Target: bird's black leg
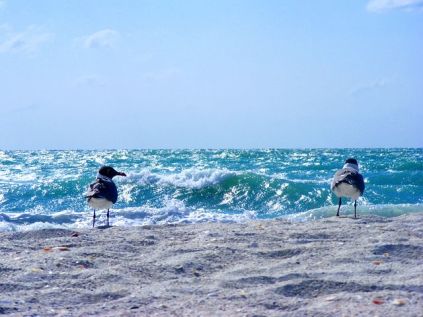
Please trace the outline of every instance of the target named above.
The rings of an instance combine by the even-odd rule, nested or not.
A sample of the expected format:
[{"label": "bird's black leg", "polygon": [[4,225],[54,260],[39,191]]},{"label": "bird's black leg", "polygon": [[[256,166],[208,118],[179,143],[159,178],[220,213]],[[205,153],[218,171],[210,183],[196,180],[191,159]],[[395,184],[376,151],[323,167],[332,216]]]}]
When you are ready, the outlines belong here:
[{"label": "bird's black leg", "polygon": [[356,206],[357,204],[355,199],[354,208],[354,213],[355,211],[354,216],[355,220],[357,218],[356,213]]},{"label": "bird's black leg", "polygon": [[339,213],[342,201],[342,200],[341,196],[339,199],[339,203],[337,212],[336,216],[339,216]]},{"label": "bird's black leg", "polygon": [[107,211],[107,226],[109,226],[109,208]]},{"label": "bird's black leg", "polygon": [[95,209],[93,209],[93,229],[95,225],[96,215]]}]

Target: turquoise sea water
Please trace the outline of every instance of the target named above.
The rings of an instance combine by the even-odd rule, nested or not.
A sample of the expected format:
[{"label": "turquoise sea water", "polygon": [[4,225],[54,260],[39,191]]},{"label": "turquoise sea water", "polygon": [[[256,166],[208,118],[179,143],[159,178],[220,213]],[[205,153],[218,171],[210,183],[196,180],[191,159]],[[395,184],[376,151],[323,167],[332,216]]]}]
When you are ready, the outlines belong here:
[{"label": "turquoise sea water", "polygon": [[[119,192],[119,198],[111,213],[111,225],[132,225],[214,221],[243,221],[281,217],[285,217],[302,221],[336,215],[337,200],[330,190],[330,181],[337,169],[341,168],[346,158],[354,157],[358,160],[366,185],[365,195],[358,200],[358,214],[375,214],[389,217],[423,210],[423,149],[310,149],[298,150],[270,149],[266,150],[118,150],[96,151],[0,151],[0,231],[25,230],[54,227],[90,227],[92,214],[83,197],[89,183],[93,181],[100,166],[106,164],[126,173],[128,177],[115,177]],[[354,209],[349,201],[341,210],[342,215],[352,215]],[[106,219],[102,213],[99,224]]]}]

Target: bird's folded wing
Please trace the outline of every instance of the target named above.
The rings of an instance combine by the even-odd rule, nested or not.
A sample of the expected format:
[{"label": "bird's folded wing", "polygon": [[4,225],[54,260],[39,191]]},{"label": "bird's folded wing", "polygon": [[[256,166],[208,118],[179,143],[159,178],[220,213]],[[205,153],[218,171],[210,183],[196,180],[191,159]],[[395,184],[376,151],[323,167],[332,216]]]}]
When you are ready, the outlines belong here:
[{"label": "bird's folded wing", "polygon": [[335,175],[332,184],[332,189],[336,186],[342,183],[350,184],[351,185],[357,187],[362,193],[364,190],[364,183],[362,175],[350,169],[346,169],[339,170]]},{"label": "bird's folded wing", "polygon": [[105,185],[101,182],[97,180],[97,181],[89,185],[89,187],[85,195],[86,198],[90,198],[95,197],[100,198],[100,196],[99,194],[101,193],[102,189],[105,189]]},{"label": "bird's folded wing", "polygon": [[335,182],[336,184],[343,183],[351,183],[351,177],[353,173],[352,171],[343,169],[345,170],[341,170],[338,175],[338,172],[335,176]]}]

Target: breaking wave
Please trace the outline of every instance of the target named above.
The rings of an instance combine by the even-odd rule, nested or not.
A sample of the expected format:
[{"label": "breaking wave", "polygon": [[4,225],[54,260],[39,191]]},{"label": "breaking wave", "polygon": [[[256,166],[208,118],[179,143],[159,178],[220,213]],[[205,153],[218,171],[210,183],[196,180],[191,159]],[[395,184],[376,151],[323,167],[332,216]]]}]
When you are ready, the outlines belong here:
[{"label": "breaking wave", "polygon": [[[0,231],[38,229],[44,227],[90,227],[91,213],[83,197],[88,185],[95,178],[98,168],[103,164],[108,164],[127,174],[126,178],[114,178],[119,190],[119,198],[112,211],[113,225],[136,225],[215,221],[247,221],[253,219],[267,219],[286,217],[293,220],[309,220],[331,216],[336,212],[337,200],[330,190],[330,181],[335,171],[341,167],[346,157],[358,157],[361,170],[365,177],[366,187],[364,196],[359,199],[358,213],[393,216],[422,210],[423,198],[423,149],[311,149],[307,150],[181,150],[53,151],[0,151]],[[342,208],[346,215],[352,214],[352,206],[346,203]]]}]

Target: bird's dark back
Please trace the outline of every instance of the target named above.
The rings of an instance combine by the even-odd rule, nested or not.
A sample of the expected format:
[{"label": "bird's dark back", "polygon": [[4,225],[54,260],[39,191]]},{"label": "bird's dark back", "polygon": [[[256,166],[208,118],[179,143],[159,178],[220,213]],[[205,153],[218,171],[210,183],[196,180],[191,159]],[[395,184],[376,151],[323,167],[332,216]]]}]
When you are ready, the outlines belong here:
[{"label": "bird's dark back", "polygon": [[113,204],[116,203],[118,195],[117,188],[114,182],[112,181],[106,181],[102,179],[98,178],[94,183],[90,184],[90,188],[91,190],[95,190],[97,193],[92,197],[97,198],[104,198],[112,202]]},{"label": "bird's dark back", "polygon": [[351,185],[359,189],[360,193],[363,194],[365,189],[365,186],[363,176],[359,173],[357,172],[353,169],[348,168],[344,168],[340,170],[335,174],[333,185],[332,183],[332,188],[335,186],[339,185],[341,183],[346,183]]}]

